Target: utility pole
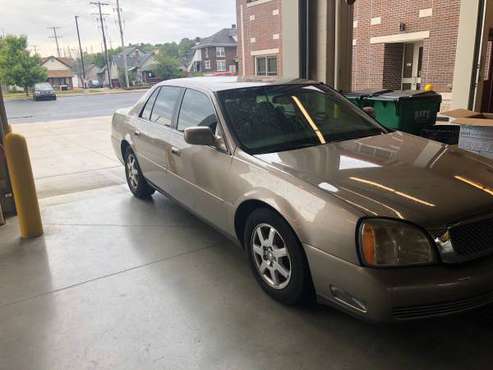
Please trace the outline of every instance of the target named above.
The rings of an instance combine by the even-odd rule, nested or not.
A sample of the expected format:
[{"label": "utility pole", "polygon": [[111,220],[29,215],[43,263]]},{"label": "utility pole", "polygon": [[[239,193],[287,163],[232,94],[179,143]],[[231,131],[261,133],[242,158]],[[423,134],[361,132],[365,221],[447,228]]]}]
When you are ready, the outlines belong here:
[{"label": "utility pole", "polygon": [[57,34],[57,29],[60,29],[60,27],[54,26],[53,27],[49,27],[47,28],[53,31],[53,35],[48,38],[53,39],[55,39],[57,51],[57,56],[61,58],[61,54],[59,42],[59,38],[61,38],[62,37]]},{"label": "utility pole", "polygon": [[104,22],[102,10],[102,6],[107,6],[110,4],[108,3],[104,3],[100,1],[96,2],[90,2],[91,5],[94,5],[98,7],[99,18],[101,26],[102,34],[104,49],[106,63],[108,80],[110,89],[112,89],[112,85],[111,76],[109,56],[107,46]]},{"label": "utility pole", "polygon": [[82,71],[83,83],[83,87],[86,88],[86,77],[85,68],[83,51],[81,41],[80,35],[79,26],[78,20],[79,16],[75,16],[75,20],[77,32],[79,46],[80,54],[81,65]]},{"label": "utility pole", "polygon": [[123,58],[124,68],[125,84],[126,88],[129,88],[129,84],[128,67],[127,55],[125,52],[125,47],[124,34],[122,20],[120,2],[119,0],[116,0],[117,8],[118,20],[120,32],[122,50],[122,54]]}]

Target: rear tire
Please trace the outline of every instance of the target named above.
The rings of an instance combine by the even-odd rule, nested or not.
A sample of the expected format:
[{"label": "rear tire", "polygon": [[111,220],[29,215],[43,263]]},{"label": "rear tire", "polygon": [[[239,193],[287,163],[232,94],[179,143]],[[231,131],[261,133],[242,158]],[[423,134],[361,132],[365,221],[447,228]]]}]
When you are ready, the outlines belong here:
[{"label": "rear tire", "polygon": [[125,151],[124,160],[125,158],[125,170],[127,183],[132,194],[136,197],[140,199],[148,199],[156,190],[150,186],[145,179],[138,163],[136,155],[129,146]]},{"label": "rear tire", "polygon": [[305,253],[297,237],[287,222],[275,212],[266,208],[261,208],[252,212],[247,221],[244,236],[244,245],[248,253],[251,268],[257,281],[265,292],[279,302],[289,305],[294,305],[313,300],[313,286]]}]

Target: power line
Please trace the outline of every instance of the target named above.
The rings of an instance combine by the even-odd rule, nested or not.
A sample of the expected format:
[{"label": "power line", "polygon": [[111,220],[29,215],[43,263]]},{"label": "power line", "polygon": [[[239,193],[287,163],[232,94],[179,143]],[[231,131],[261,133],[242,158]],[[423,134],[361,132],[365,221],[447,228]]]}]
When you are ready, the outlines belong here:
[{"label": "power line", "polygon": [[120,1],[116,0],[117,7],[118,21],[120,32],[122,51],[123,60],[124,66],[124,71],[126,88],[129,88],[128,63],[127,58],[127,54],[125,51],[124,31],[123,30],[122,19],[121,12],[122,10],[120,6]]},{"label": "power line", "polygon": [[107,6],[110,4],[99,1],[96,2],[90,2],[91,5],[97,6],[99,15],[99,22],[100,20],[102,34],[104,49],[106,63],[108,80],[110,89],[112,89],[112,82],[111,77],[110,64],[106,38],[104,23],[103,15],[102,10],[102,6]]},{"label": "power line", "polygon": [[78,40],[80,53],[81,66],[82,70],[83,84],[84,89],[86,86],[86,77],[84,59],[84,54],[82,49],[82,45],[80,35],[79,24],[78,20],[79,16],[75,16],[75,20],[77,33]]},{"label": "power line", "polygon": [[53,35],[48,37],[51,39],[55,39],[57,51],[57,56],[60,57],[61,57],[61,52],[59,43],[59,39],[63,38],[62,37],[62,36],[57,34],[57,29],[60,29],[60,27],[54,26],[50,27],[47,28],[50,30],[52,30],[53,34]]}]

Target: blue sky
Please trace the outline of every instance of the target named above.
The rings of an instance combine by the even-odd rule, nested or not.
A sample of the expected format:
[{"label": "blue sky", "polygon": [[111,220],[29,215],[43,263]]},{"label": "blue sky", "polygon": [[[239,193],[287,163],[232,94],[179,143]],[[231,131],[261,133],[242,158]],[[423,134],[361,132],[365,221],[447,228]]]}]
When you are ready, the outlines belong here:
[{"label": "blue sky", "polygon": [[[161,43],[169,41],[178,41],[184,37],[205,37],[236,22],[235,7],[236,0],[119,0],[124,13],[126,41],[133,43],[142,42]],[[2,18],[0,22],[0,33],[13,34],[24,34],[28,36],[31,47],[36,46],[38,51],[44,56],[55,54],[56,50],[54,41],[49,39],[50,32],[46,27],[55,26],[62,27],[58,30],[62,36],[61,43],[62,49],[68,54],[67,48],[72,48],[74,54],[77,44],[74,15],[80,15],[80,24],[83,47],[89,51],[97,52],[101,50],[101,33],[97,26],[95,13],[96,7],[89,5],[90,0],[0,0],[0,6]],[[109,40],[114,47],[119,46],[120,42],[119,34],[116,25],[116,0],[106,0],[110,5],[105,7],[107,28],[109,35]]]}]

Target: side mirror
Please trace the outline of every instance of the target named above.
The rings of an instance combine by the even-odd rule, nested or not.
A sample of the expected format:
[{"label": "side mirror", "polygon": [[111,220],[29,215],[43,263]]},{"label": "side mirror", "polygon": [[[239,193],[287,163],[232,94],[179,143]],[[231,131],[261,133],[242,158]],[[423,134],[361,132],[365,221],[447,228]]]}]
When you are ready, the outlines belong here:
[{"label": "side mirror", "polygon": [[376,117],[376,113],[374,108],[369,106],[365,107],[363,109],[365,112],[366,113],[370,116],[375,119]]},{"label": "side mirror", "polygon": [[209,127],[192,127],[184,129],[184,139],[186,143],[193,145],[215,146],[216,142],[216,138]]}]

